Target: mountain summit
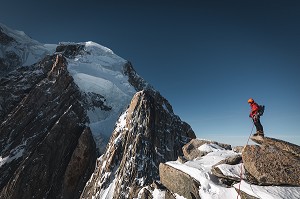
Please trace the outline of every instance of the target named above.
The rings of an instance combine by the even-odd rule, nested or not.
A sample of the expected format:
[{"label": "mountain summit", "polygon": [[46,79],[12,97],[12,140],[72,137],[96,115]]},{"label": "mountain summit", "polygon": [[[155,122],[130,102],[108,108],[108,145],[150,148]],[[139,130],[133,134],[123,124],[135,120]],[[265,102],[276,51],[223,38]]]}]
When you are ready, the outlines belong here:
[{"label": "mountain summit", "polygon": [[232,149],[230,145],[207,140],[197,139],[190,125],[181,120],[173,111],[172,107],[164,97],[136,73],[131,63],[116,55],[109,49],[93,42],[64,42],[57,44],[42,44],[28,37],[24,32],[12,30],[4,25],[0,25],[0,199],[25,199],[40,198],[51,199],[55,198],[72,199],[124,199],[164,199],[193,198],[214,199],[244,198],[285,199],[299,199],[300,194],[299,169],[299,146],[279,140],[266,137],[262,138],[252,137],[259,145],[249,145]]},{"label": "mountain summit", "polygon": [[[112,174],[103,184],[107,184],[116,179],[125,179],[124,183],[120,181],[116,182],[115,195],[134,196],[140,188],[158,179],[158,163],[176,159],[182,152],[181,147],[195,136],[190,126],[182,121],[174,114],[171,106],[168,101],[164,98],[136,73],[131,63],[116,55],[109,49],[93,42],[48,44],[42,44],[32,39],[22,32],[9,29],[6,25],[0,24],[0,151],[0,198],[78,198],[85,195],[90,190],[94,190],[94,185],[90,183],[85,185],[94,170],[93,180],[96,173],[119,169],[119,174]],[[99,170],[98,165],[94,171],[97,156],[105,151],[99,160],[111,161],[108,170]],[[125,118],[124,128],[117,122]],[[119,152],[113,152],[109,146],[117,147]],[[134,171],[131,175],[127,177],[127,169]],[[130,192],[124,186],[133,187]]]}]

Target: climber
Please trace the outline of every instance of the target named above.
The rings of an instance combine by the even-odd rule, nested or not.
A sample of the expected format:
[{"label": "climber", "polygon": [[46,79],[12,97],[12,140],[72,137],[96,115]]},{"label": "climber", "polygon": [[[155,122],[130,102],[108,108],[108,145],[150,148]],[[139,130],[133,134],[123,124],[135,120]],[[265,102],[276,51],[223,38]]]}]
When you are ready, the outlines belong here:
[{"label": "climber", "polygon": [[251,117],[256,128],[256,134],[255,132],[254,136],[260,136],[264,137],[264,135],[263,126],[262,126],[260,121],[260,117],[262,114],[262,113],[260,114],[260,107],[264,107],[265,106],[261,106],[256,103],[251,97],[248,101],[249,104],[251,108],[251,113],[250,111],[249,117]]}]

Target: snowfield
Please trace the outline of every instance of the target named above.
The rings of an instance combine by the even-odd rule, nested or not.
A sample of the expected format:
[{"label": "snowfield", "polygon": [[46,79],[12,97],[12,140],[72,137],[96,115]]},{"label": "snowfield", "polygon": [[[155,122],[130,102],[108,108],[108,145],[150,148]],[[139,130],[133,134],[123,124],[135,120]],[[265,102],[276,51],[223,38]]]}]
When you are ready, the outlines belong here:
[{"label": "snowfield", "polygon": [[3,24],[0,23],[1,26],[5,34],[15,39],[16,42],[12,42],[10,45],[6,46],[1,46],[0,51],[0,55],[3,55],[2,56],[7,52],[13,52],[20,56],[22,62],[21,65],[24,66],[28,66],[33,64],[37,62],[43,58],[48,54],[52,54],[54,53],[57,46],[56,44],[42,44],[26,35],[23,31],[13,30],[9,28]]},{"label": "snowfield", "polygon": [[120,114],[124,112],[136,91],[133,86],[130,85],[128,81],[128,77],[123,74],[123,68],[126,63],[126,60],[114,54],[110,49],[93,42],[79,43],[85,45],[85,54],[81,55],[77,55],[74,59],[68,59],[68,70],[81,91],[85,93],[96,93],[106,98],[105,105],[113,108],[109,111],[102,110],[99,108],[90,109],[87,113],[90,121],[89,125],[96,140],[103,135],[110,137],[116,122],[119,118]]}]

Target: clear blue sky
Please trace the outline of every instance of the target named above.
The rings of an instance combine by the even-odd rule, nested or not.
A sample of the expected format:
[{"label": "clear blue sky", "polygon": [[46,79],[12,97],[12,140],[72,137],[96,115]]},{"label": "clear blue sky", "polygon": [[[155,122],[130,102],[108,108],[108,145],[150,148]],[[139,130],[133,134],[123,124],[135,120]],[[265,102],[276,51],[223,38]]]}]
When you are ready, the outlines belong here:
[{"label": "clear blue sky", "polygon": [[170,1],[142,1],[114,2],[89,0],[81,1],[60,1],[56,0],[32,1],[13,0],[7,1],[1,0],[0,13],[0,22],[14,29],[21,30],[33,38],[43,43],[57,43],[61,41],[72,41],[76,42],[93,41],[112,49],[115,53],[131,62],[138,73],[166,97],[173,107],[175,113],[191,125],[199,138],[204,138],[236,145],[241,145],[245,144],[252,128],[247,101],[249,97],[266,106],[266,111],[261,120],[264,127],[266,136],[282,139],[300,145],[300,10],[300,1],[255,0],[247,1],[236,0],[220,1],[209,0],[203,1]]}]

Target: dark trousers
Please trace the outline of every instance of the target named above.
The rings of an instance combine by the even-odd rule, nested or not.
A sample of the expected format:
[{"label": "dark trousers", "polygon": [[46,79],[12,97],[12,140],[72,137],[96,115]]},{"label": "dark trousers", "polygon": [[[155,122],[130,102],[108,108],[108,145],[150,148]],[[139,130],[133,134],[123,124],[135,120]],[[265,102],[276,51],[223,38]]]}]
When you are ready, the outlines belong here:
[{"label": "dark trousers", "polygon": [[262,134],[264,131],[263,130],[263,126],[262,126],[260,121],[260,117],[259,116],[254,118],[253,117],[253,122],[256,128],[257,133],[259,130]]}]

